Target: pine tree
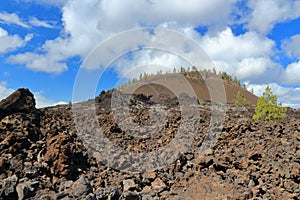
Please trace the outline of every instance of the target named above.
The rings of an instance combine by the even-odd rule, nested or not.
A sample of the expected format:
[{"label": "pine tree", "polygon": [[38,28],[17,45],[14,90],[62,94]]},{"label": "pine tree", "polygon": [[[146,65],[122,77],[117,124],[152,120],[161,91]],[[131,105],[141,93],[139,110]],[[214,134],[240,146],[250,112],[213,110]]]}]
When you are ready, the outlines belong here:
[{"label": "pine tree", "polygon": [[213,72],[216,76],[217,73],[215,68],[213,68]]},{"label": "pine tree", "polygon": [[263,96],[259,97],[253,118],[255,120],[274,121],[281,120],[285,118],[286,118],[286,114],[287,110],[285,107],[282,107],[282,103],[277,103],[277,96],[272,94],[271,88],[268,85],[263,94]]},{"label": "pine tree", "polygon": [[148,74],[145,72],[144,71],[143,78],[143,79],[147,79],[148,78]]},{"label": "pine tree", "polygon": [[182,73],[186,72],[185,71],[185,70],[182,66],[180,69],[181,74]]},{"label": "pine tree", "polygon": [[173,73],[176,73],[176,68],[174,67],[173,69]]},{"label": "pine tree", "polygon": [[250,104],[245,97],[243,93],[244,92],[239,91],[238,92],[233,102],[235,104],[233,105],[240,106],[245,106]]},{"label": "pine tree", "polygon": [[192,72],[197,72],[197,69],[194,65],[192,68]]},{"label": "pine tree", "polygon": [[243,89],[247,90],[246,84],[245,83],[242,85]]}]

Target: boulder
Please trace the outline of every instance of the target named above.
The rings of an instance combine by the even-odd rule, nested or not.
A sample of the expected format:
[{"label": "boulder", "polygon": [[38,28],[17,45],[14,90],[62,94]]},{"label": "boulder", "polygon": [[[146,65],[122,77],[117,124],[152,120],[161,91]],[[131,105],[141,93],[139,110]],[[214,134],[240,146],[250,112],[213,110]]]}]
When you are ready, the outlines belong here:
[{"label": "boulder", "polygon": [[14,196],[15,191],[18,179],[16,175],[14,175],[12,176],[7,178],[3,180],[0,180],[0,197],[3,196],[7,197],[7,198],[11,197],[10,198]]},{"label": "boulder", "polygon": [[35,181],[31,182],[19,183],[16,188],[18,195],[18,199],[21,200],[25,199],[29,197],[33,197],[34,196],[36,191],[41,187],[39,181]]},{"label": "boulder", "polygon": [[0,119],[2,119],[6,116],[16,113],[32,113],[36,111],[35,105],[36,105],[35,101],[34,96],[29,90],[29,89],[28,89],[23,88],[19,89],[13,93],[5,99],[3,99],[0,103]]},{"label": "boulder", "polygon": [[83,176],[81,176],[78,180],[74,182],[71,188],[72,189],[72,193],[74,197],[78,198],[82,196],[85,196],[92,192],[92,187],[87,179]]}]

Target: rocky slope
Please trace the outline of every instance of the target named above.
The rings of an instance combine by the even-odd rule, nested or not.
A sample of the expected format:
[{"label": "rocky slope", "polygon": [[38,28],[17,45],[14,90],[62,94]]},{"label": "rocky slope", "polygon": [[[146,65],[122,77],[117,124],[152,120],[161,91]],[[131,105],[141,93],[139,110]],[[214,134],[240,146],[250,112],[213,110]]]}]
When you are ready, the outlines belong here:
[{"label": "rocky slope", "polygon": [[[218,135],[217,141],[213,148],[206,150],[204,154],[200,150],[209,134],[213,105],[207,102],[205,106],[199,106],[199,121],[187,149],[166,165],[162,165],[152,170],[131,172],[128,168],[120,169],[112,164],[104,165],[105,160],[101,163],[95,154],[95,150],[91,149],[96,140],[89,141],[84,139],[74,116],[78,115],[88,121],[94,120],[83,111],[96,107],[97,121],[103,129],[104,135],[116,146],[122,150],[134,153],[144,152],[148,153],[157,151],[175,140],[181,125],[186,123],[177,99],[167,99],[154,103],[148,97],[141,95],[124,96],[131,99],[128,105],[123,105],[128,109],[134,124],[141,125],[156,126],[157,130],[149,137],[146,130],[138,129],[140,138],[128,133],[132,127],[122,126],[117,123],[116,114],[124,110],[110,105],[113,91],[103,92],[96,99],[73,106],[64,105],[40,109],[36,109],[33,95],[27,89],[20,89],[0,103],[0,199],[157,199],[300,199],[300,112],[289,108],[288,119],[276,123],[256,122],[251,119],[253,112],[253,106],[241,109],[228,105],[228,109],[224,117],[224,123],[214,128]],[[168,113],[163,122],[156,124],[152,119],[164,113]],[[127,124],[126,117],[118,120]],[[191,134],[187,132],[184,126],[183,131],[186,135]],[[195,116],[189,116],[187,122]],[[94,131],[93,126],[89,130]]]}]

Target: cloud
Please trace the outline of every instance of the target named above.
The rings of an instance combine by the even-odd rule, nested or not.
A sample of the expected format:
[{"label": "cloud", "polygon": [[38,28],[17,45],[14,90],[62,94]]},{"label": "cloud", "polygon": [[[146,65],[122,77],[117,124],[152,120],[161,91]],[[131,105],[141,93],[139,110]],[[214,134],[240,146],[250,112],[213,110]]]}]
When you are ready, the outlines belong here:
[{"label": "cloud", "polygon": [[130,59],[128,59],[127,55],[123,56],[116,60],[113,64],[117,72],[119,77],[126,78],[139,78],[139,75],[144,73],[144,72],[156,74],[158,71],[162,70],[162,72],[171,71],[175,68],[179,69],[181,65],[182,66],[186,67],[190,66],[190,64],[177,55],[172,53],[161,50],[155,49],[147,49],[147,50],[131,52],[130,55]]},{"label": "cloud", "polygon": [[52,106],[56,104],[55,102],[49,99],[48,99],[45,97],[44,96],[42,91],[38,91],[40,92],[34,92],[33,95],[34,93],[34,97],[36,101],[36,107],[39,108],[45,107]]},{"label": "cloud", "polygon": [[250,58],[245,58],[241,60],[242,61],[238,63],[236,71],[237,71],[237,77],[238,77],[243,80],[251,80],[252,82],[259,83],[268,83],[274,81],[278,81],[278,77],[280,77],[283,71],[283,69],[281,65],[272,61],[271,59],[264,57],[256,57],[258,58],[248,57]]},{"label": "cloud", "polygon": [[50,23],[48,23],[45,21],[38,20],[37,18],[33,17],[29,20],[29,24],[33,25],[31,26],[40,27],[49,28],[53,28],[53,24],[52,26]]},{"label": "cloud", "polygon": [[283,41],[281,46],[284,51],[289,57],[293,57],[300,58],[300,34],[296,34],[298,35],[295,35],[290,38]]},{"label": "cloud", "polygon": [[291,58],[295,58],[299,61],[298,62],[294,62],[287,65],[285,72],[283,75],[283,81],[285,84],[294,85],[292,84],[300,85],[300,40],[300,34],[296,34],[298,35],[295,35],[290,38],[283,41],[281,46],[285,53],[285,54]]},{"label": "cloud", "polygon": [[0,12],[0,23],[10,24],[14,24],[25,28],[30,28],[30,26],[26,24],[26,23],[21,20],[17,14],[13,13]]},{"label": "cloud", "polygon": [[273,29],[274,25],[280,23],[295,19],[300,17],[300,0],[248,0],[247,5],[251,10],[250,14],[246,20],[247,22],[246,27],[250,30],[256,31],[260,33],[265,34],[269,32],[269,31]]},{"label": "cloud", "polygon": [[10,88],[7,88],[5,83],[4,85],[2,84],[0,84],[0,100],[4,99],[14,92],[14,90]]},{"label": "cloud", "polygon": [[208,1],[188,0],[183,4],[178,0],[174,1],[168,0],[164,1],[152,0],[135,0],[113,1],[109,0],[95,1],[87,1],[75,0],[73,1],[50,1],[54,4],[64,4],[62,7],[63,34],[67,37],[59,37],[53,40],[46,41],[42,48],[44,53],[38,54],[27,53],[10,57],[9,60],[12,63],[25,64],[28,69],[32,69],[36,71],[42,71],[50,73],[56,73],[63,72],[66,68],[65,61],[69,58],[76,56],[83,58],[99,43],[121,31],[134,28],[149,26],[159,26],[177,29],[184,27],[194,27],[213,24],[216,26],[225,26],[231,19],[231,15],[233,7],[237,0],[230,0],[226,1],[216,0]]},{"label": "cloud", "polygon": [[283,79],[284,83],[291,85],[300,85],[300,61],[297,62],[293,63],[292,63],[288,65],[283,76]]},{"label": "cloud", "polygon": [[224,71],[238,77],[239,79],[251,81],[256,83],[262,80],[265,82],[271,82],[278,78],[283,68],[277,63],[276,63],[270,59],[274,54],[275,46],[275,42],[267,37],[264,37],[254,32],[247,32],[237,36],[233,34],[232,29],[228,27],[214,36],[206,35],[198,38],[199,43],[216,64],[218,71]]},{"label": "cloud", "polygon": [[12,13],[0,12],[0,23],[7,24],[11,24],[20,26],[24,28],[31,28],[32,26],[36,27],[53,28],[53,25],[45,21],[42,21],[38,19],[35,17],[30,17],[29,21],[26,22],[21,19],[16,13]]},{"label": "cloud", "polygon": [[278,99],[278,102],[282,102],[284,107],[285,106],[296,108],[300,108],[300,88],[286,87],[278,85],[280,84],[275,83],[271,83],[269,84],[246,84],[247,87],[249,91],[252,89],[253,89],[255,95],[260,96],[262,96],[263,92],[264,92],[266,87],[269,85],[273,93],[273,94],[277,95]]},{"label": "cloud", "polygon": [[[275,42],[259,33],[265,33],[272,29],[275,24],[297,18],[299,1],[288,1],[278,0],[260,1],[249,0],[247,4],[251,11],[248,17],[241,20],[247,20],[246,26],[251,30],[243,34],[234,35],[229,25],[234,23],[234,14],[238,0],[223,1],[217,0],[207,1],[187,0],[183,5],[181,1],[135,0],[113,1],[109,0],[95,1],[82,1],[78,0],[68,1],[54,1],[48,2],[52,4],[61,5],[63,28],[63,35],[53,40],[47,40],[43,45],[38,53],[27,52],[10,56],[7,61],[16,64],[24,64],[28,69],[50,73],[61,73],[69,69],[65,61],[77,55],[83,59],[95,46],[121,31],[134,28],[151,26],[171,28],[180,31],[196,40],[216,64],[219,71],[225,71],[245,81],[247,80],[253,83],[269,83],[283,79],[284,69],[272,59],[275,53]],[[156,51],[148,51],[148,55],[136,55],[131,63],[122,58],[119,62],[117,70],[122,74],[134,67],[145,64],[174,65],[181,62],[176,56]],[[116,42],[113,47],[116,52],[133,45],[129,38],[122,41]],[[209,32],[202,36],[193,29],[199,26],[208,26]],[[48,25],[37,19],[31,18],[32,25]],[[288,67],[286,74],[294,68]],[[156,31],[153,36],[159,36]],[[107,57],[104,53],[100,57]],[[191,51],[190,56],[195,56]],[[37,1],[28,0],[32,3]],[[173,41],[173,45],[177,43]]]},{"label": "cloud", "polygon": [[17,49],[25,46],[27,42],[31,40],[33,37],[33,35],[31,34],[27,34],[23,40],[19,35],[9,35],[9,33],[5,30],[0,27],[0,53],[5,53],[16,50]]},{"label": "cloud", "polygon": [[[149,73],[155,73],[159,70],[153,67],[155,64],[161,67],[165,66],[164,70],[172,70],[173,67],[178,68],[181,66],[189,66],[192,65],[183,60],[180,56],[189,60],[198,60],[193,58],[198,57],[204,53],[197,51],[188,42],[186,36],[193,38],[206,53],[210,57],[212,62],[208,62],[206,66],[202,63],[192,63],[200,69],[214,67],[213,62],[214,62],[218,71],[224,71],[243,80],[247,80],[253,83],[270,83],[278,80],[281,75],[283,70],[282,66],[271,59],[274,54],[275,48],[275,42],[254,32],[249,32],[236,36],[233,33],[230,27],[226,27],[223,31],[213,35],[207,34],[203,36],[199,35],[191,26],[181,30],[185,34],[184,39],[179,38],[174,35],[169,33],[166,35],[158,29],[154,29],[153,35],[148,38],[144,35],[144,41],[142,34],[135,34],[134,39],[135,42],[143,41],[142,46],[152,45],[151,46],[157,45],[152,41],[158,42],[155,39],[159,38],[170,47],[175,48],[175,55],[174,53],[156,49],[144,49],[140,52],[131,52],[129,59],[124,56],[115,63],[117,72],[121,75],[134,68],[142,68]],[[133,43],[125,36],[121,46],[119,40],[110,45],[116,53],[122,46],[128,46]],[[97,53],[106,58],[109,57],[102,53]],[[141,73],[143,69],[136,70],[140,72],[135,75],[137,76]],[[146,66],[151,64],[151,68]]]},{"label": "cloud", "polygon": [[68,69],[67,65],[65,63],[61,62],[54,57],[53,58],[50,54],[46,56],[33,53],[27,52],[22,54],[12,55],[7,58],[7,62],[13,64],[25,64],[27,68],[32,70],[35,71],[41,71],[49,73],[55,73],[57,74],[62,72]]}]

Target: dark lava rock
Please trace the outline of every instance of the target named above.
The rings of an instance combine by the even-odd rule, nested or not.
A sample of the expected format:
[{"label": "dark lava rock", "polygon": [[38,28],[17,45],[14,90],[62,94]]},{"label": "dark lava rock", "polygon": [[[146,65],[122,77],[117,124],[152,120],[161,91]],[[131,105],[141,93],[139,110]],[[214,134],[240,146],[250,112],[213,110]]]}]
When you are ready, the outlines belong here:
[{"label": "dark lava rock", "polygon": [[124,196],[125,200],[140,200],[141,199],[140,195],[135,192],[129,191],[128,191],[124,193]]},{"label": "dark lava rock", "polygon": [[81,176],[78,180],[73,183],[72,188],[72,192],[73,196],[77,197],[77,198],[79,197],[88,195],[91,191],[92,193],[92,187],[88,181],[84,176]]},{"label": "dark lava rock", "polygon": [[33,197],[38,188],[39,188],[40,184],[38,181],[35,181],[31,182],[19,183],[16,188],[18,195],[18,199],[21,200],[25,199],[29,197]]},{"label": "dark lava rock", "polygon": [[121,194],[120,190],[116,187],[113,187],[109,188],[99,188],[95,193],[95,198],[98,199],[102,200],[106,199],[117,200],[120,198]]},{"label": "dark lava rock", "polygon": [[46,144],[47,150],[44,157],[45,162],[50,166],[52,174],[58,177],[66,177],[69,179],[74,179],[78,175],[79,169],[84,169],[87,165],[87,157],[83,153],[79,146],[76,143],[75,137],[64,133],[61,133],[47,140]]},{"label": "dark lava rock", "polygon": [[2,195],[3,196],[4,196],[8,198],[16,198],[16,186],[18,179],[16,175],[14,175],[12,176],[7,178],[3,180],[0,180],[0,200]]},{"label": "dark lava rock", "polygon": [[0,119],[3,119],[5,116],[16,113],[32,113],[36,111],[35,105],[35,100],[33,95],[28,89],[22,88],[16,91],[8,97],[0,102]]}]

